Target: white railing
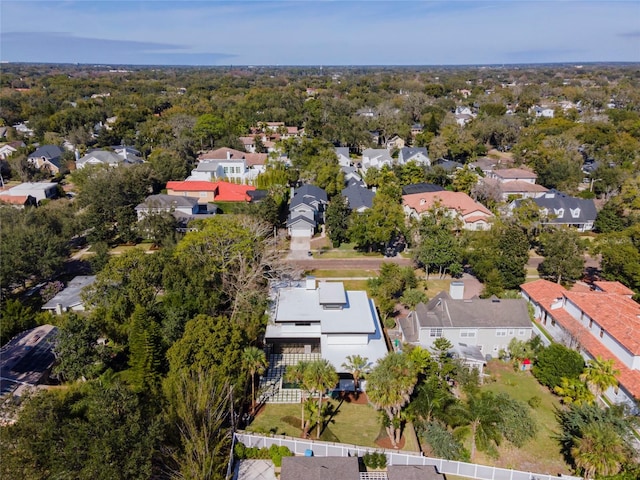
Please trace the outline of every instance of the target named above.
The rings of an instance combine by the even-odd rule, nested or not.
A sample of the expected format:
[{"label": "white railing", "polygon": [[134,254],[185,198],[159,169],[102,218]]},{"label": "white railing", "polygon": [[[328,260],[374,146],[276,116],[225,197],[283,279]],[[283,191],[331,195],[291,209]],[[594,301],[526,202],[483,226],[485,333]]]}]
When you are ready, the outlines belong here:
[{"label": "white railing", "polygon": [[235,432],[236,440],[248,447],[267,448],[274,444],[280,446],[287,446],[295,455],[304,455],[308,450],[312,451],[314,456],[336,456],[341,457],[354,456],[361,457],[367,453],[382,452],[387,456],[387,465],[431,465],[436,467],[439,473],[454,475],[483,480],[558,480],[559,477],[570,480],[580,480],[580,477],[534,473],[515,470],[428,457],[423,456],[420,452],[407,452],[385,449],[377,449],[368,447],[310,440],[283,436],[268,436],[242,432]]}]

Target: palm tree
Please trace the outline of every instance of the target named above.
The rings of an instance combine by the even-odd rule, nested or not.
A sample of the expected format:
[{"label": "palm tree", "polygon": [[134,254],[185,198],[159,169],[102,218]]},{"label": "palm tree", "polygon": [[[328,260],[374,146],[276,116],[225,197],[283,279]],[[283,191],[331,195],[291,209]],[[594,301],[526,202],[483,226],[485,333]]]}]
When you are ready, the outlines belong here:
[{"label": "palm tree", "polygon": [[569,379],[565,377],[562,377],[560,385],[554,387],[554,392],[562,398],[562,402],[566,404],[577,404],[575,405],[592,404],[595,400],[595,396],[583,382],[575,379]]},{"label": "palm tree", "polygon": [[257,347],[253,346],[249,346],[244,349],[242,355],[242,366],[249,374],[251,379],[252,395],[252,414],[255,408],[255,374],[263,374],[268,365],[265,352]]},{"label": "palm tree", "polygon": [[617,377],[620,373],[620,371],[614,368],[614,360],[605,360],[598,356],[594,359],[588,361],[585,371],[580,377],[581,381],[586,382],[597,398],[599,396],[610,387],[617,387],[618,384]]},{"label": "palm tree", "polygon": [[501,420],[500,407],[499,403],[495,395],[490,392],[484,392],[479,396],[470,396],[466,404],[467,410],[466,415],[471,436],[471,440],[470,459],[473,461],[476,449],[491,453],[495,451],[495,445],[499,445],[502,439],[499,425]]},{"label": "palm tree", "polygon": [[318,394],[317,427],[317,438],[321,437],[320,436],[323,419],[322,404],[324,393],[327,389],[335,386],[339,379],[335,368],[328,360],[322,359],[309,362],[304,374],[304,381],[312,390]]},{"label": "palm tree", "polygon": [[573,457],[577,468],[582,469],[585,478],[593,478],[596,476],[607,476],[617,474],[621,469],[623,464],[628,460],[625,451],[624,443],[622,439],[610,424],[602,422],[595,422],[587,426],[583,429],[582,436],[575,439],[574,445],[571,449],[571,454]]},{"label": "palm tree", "polygon": [[[302,392],[308,391],[304,382],[306,371],[310,362],[302,360],[295,365],[286,367],[285,378],[286,381],[298,384]],[[301,393],[301,429],[304,437],[306,433],[305,416],[305,402],[304,395]]]},{"label": "palm tree", "polygon": [[350,355],[346,357],[347,361],[342,364],[342,367],[352,375],[354,380],[354,387],[357,397],[359,389],[359,380],[366,374],[370,372],[369,362],[367,357],[363,357],[359,355]]},{"label": "palm tree", "polygon": [[373,368],[368,378],[367,393],[369,399],[376,408],[385,412],[387,416],[385,423],[385,428],[394,448],[397,448],[401,433],[401,410],[408,402],[416,384],[418,372],[406,353],[392,352],[378,361],[377,365]]}]

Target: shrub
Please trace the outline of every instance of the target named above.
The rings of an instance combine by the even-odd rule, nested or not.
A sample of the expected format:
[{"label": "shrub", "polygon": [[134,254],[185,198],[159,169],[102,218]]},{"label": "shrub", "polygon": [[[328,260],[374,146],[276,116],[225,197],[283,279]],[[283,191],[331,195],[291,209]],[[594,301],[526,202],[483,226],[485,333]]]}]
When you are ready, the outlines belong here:
[{"label": "shrub", "polygon": [[530,407],[534,409],[539,407],[541,404],[541,398],[537,396],[532,396],[527,402]]},{"label": "shrub", "polygon": [[561,384],[562,377],[569,379],[578,379],[583,370],[585,365],[582,357],[579,353],[560,344],[554,343],[540,352],[535,362],[532,372],[540,383],[552,389]]},{"label": "shrub", "polygon": [[385,468],[387,463],[387,459],[385,454],[381,452],[371,452],[373,453],[368,453],[363,456],[363,461],[366,467],[373,469]]}]

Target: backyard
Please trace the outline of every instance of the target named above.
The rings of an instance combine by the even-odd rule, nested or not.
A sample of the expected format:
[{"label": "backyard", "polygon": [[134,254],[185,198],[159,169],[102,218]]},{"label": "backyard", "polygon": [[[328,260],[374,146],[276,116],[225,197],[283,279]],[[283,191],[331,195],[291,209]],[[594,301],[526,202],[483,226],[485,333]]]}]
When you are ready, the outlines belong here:
[{"label": "backyard", "polygon": [[505,441],[499,448],[500,459],[493,459],[479,452],[477,458],[479,463],[527,471],[552,474],[571,474],[570,470],[559,451],[559,446],[553,435],[557,432],[555,414],[555,409],[560,407],[559,399],[542,386],[529,372],[515,371],[510,363],[496,360],[489,362],[485,371],[491,375],[491,380],[481,388],[497,393],[506,393],[513,398],[526,404],[533,397],[538,397],[540,401],[539,406],[531,409],[531,413],[538,426],[538,435],[519,449]]},{"label": "backyard", "polygon": [[[376,440],[388,437],[379,420],[379,413],[372,407],[365,403],[356,403],[347,401],[331,400],[331,404],[336,408],[336,412],[321,435],[320,440],[339,443],[372,447],[380,447]],[[296,437],[300,437],[301,433],[300,424],[301,404],[266,404],[247,430],[259,433],[272,433]],[[407,435],[407,440],[404,446],[404,450],[417,451],[420,450],[415,441],[411,440],[411,435]],[[316,431],[312,428],[309,439],[316,439]]]},{"label": "backyard", "polygon": [[[554,437],[556,430],[555,409],[560,406],[560,401],[545,388],[528,372],[515,371],[510,363],[494,360],[489,363],[485,371],[491,375],[481,389],[498,393],[507,393],[513,398],[526,404],[533,396],[540,399],[539,405],[530,411],[538,426],[538,435],[519,449],[504,441],[498,450],[500,456],[497,460],[478,451],[476,458],[476,463],[533,472],[552,474],[572,474],[559,451],[559,446]],[[381,448],[379,441],[387,437],[379,422],[379,413],[367,404],[346,401],[330,400],[337,410],[319,440],[341,443]],[[247,430],[259,433],[271,433],[296,437],[300,437],[300,404],[266,404]],[[412,435],[405,435],[406,442],[402,449],[412,451],[420,450]],[[311,429],[310,438],[315,439],[315,429]]]}]

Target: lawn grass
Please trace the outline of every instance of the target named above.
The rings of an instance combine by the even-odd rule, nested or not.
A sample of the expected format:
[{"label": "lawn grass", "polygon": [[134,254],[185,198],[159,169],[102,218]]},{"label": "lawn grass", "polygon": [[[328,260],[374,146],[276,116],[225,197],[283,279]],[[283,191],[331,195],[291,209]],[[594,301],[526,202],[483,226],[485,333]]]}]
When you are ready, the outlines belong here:
[{"label": "lawn grass", "polygon": [[560,446],[554,438],[557,431],[557,424],[555,416],[555,409],[560,407],[559,399],[538,383],[530,372],[514,371],[512,365],[498,360],[490,361],[486,370],[497,381],[484,384],[481,389],[499,393],[506,393],[515,399],[527,404],[528,400],[536,395],[541,401],[539,406],[535,409],[531,408],[530,412],[538,427],[538,432],[535,438],[527,442],[523,447],[519,449],[505,441],[499,448],[500,457],[497,461],[480,453],[477,458],[478,463],[507,468],[551,474],[555,475],[559,473],[570,474],[571,472],[560,453]]},{"label": "lawn grass", "polygon": [[[379,415],[371,406],[331,400],[331,402],[338,411],[329,423],[319,440],[372,447],[376,447],[375,442],[380,433],[381,427],[379,421]],[[301,404],[267,404],[247,429],[257,433],[266,433],[270,432],[299,438],[301,434],[300,424]],[[314,428],[310,433],[310,437],[315,439],[316,432]]]},{"label": "lawn grass", "polygon": [[[331,248],[327,246],[321,248],[317,251],[313,251],[314,258],[327,258],[331,259],[354,258],[379,258],[383,255],[379,252],[362,252],[354,249],[355,244],[342,244],[337,248]],[[312,241],[312,248],[314,245]]]},{"label": "lawn grass", "polygon": [[309,274],[318,278],[356,278],[363,277],[367,278],[372,277],[377,277],[379,273],[375,270],[363,269],[350,269],[340,270],[320,269],[309,271]]},{"label": "lawn grass", "polygon": [[114,254],[118,254],[135,249],[141,249],[145,251],[150,251],[153,245],[150,243],[140,243],[135,245],[120,245],[112,249],[111,249],[109,253]]}]

